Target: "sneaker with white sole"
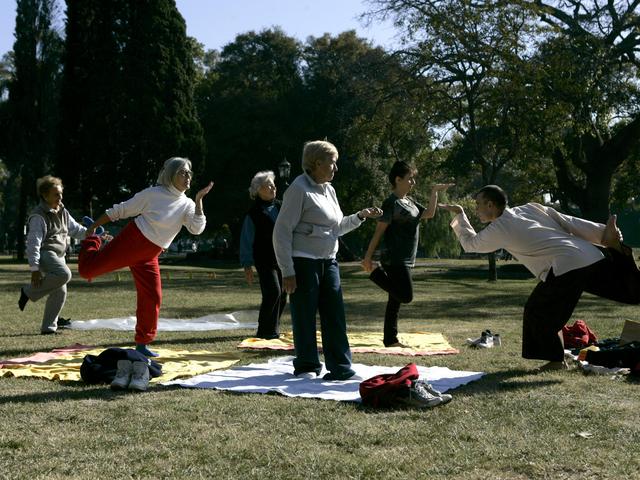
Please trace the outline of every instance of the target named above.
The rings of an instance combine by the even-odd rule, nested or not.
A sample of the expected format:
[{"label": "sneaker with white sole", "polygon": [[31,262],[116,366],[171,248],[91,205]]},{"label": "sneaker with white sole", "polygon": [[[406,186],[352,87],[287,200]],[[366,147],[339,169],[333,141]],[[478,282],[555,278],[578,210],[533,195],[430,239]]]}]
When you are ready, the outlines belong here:
[{"label": "sneaker with white sole", "polygon": [[130,390],[142,391],[146,391],[148,387],[150,379],[149,368],[147,362],[137,361],[133,363],[133,369],[130,382],[128,386]]},{"label": "sneaker with white sole", "polygon": [[302,372],[295,374],[296,379],[297,378],[306,379],[315,379],[319,376],[314,372],[309,371],[307,372]]},{"label": "sneaker with white sole", "polygon": [[482,333],[480,341],[476,344],[474,346],[478,348],[492,348],[494,345],[494,338],[492,334],[487,331],[486,331]]},{"label": "sneaker with white sole", "polygon": [[124,359],[122,360],[118,360],[117,365],[117,371],[114,379],[111,383],[111,389],[116,390],[123,390],[127,388],[130,382],[132,374],[132,361]]},{"label": "sneaker with white sole", "polygon": [[436,396],[428,392],[421,381],[413,381],[411,386],[407,392],[407,396],[397,399],[404,405],[422,408],[432,408],[446,402],[439,396]]},{"label": "sneaker with white sole", "polygon": [[419,379],[415,382],[421,384],[424,389],[429,393],[434,396],[442,398],[444,404],[448,403],[452,400],[452,396],[450,394],[442,393],[434,388],[433,386],[424,380]]}]

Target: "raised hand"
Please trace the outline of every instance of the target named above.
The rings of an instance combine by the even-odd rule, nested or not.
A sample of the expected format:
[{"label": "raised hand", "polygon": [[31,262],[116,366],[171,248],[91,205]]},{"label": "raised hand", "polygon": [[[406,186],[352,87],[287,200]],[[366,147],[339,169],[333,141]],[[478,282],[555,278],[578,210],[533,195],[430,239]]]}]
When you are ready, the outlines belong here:
[{"label": "raised hand", "polygon": [[197,193],[195,198],[196,202],[201,201],[203,197],[207,195],[213,187],[214,183],[213,181],[210,181],[209,184],[199,191]]},{"label": "raised hand", "polygon": [[368,207],[358,212],[359,216],[363,218],[376,218],[382,216],[383,212],[381,208],[375,207]]},{"label": "raised hand", "polygon": [[449,204],[438,204],[438,207],[442,209],[446,210],[456,215],[459,214],[464,213],[463,207],[459,205]]}]

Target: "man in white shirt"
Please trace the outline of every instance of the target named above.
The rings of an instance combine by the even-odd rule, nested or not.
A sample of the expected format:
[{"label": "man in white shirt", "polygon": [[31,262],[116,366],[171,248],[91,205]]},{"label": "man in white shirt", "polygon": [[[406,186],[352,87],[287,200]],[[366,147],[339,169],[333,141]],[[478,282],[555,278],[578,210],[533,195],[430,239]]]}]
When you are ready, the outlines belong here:
[{"label": "man in white shirt", "polygon": [[460,205],[439,205],[456,215],[451,224],[465,252],[489,253],[504,248],[522,263],[541,281],[535,288],[525,305],[523,320],[523,358],[549,360],[541,370],[566,369],[561,329],[569,320],[581,295],[585,291],[601,297],[629,304],[640,304],[640,274],[629,247],[621,243],[622,235],[616,224],[616,216],[612,216],[606,225],[592,222],[560,213],[552,208],[535,203],[509,208],[506,193],[497,185],[486,185],[476,195],[476,210],[481,222],[490,224],[478,233],[472,226]]}]

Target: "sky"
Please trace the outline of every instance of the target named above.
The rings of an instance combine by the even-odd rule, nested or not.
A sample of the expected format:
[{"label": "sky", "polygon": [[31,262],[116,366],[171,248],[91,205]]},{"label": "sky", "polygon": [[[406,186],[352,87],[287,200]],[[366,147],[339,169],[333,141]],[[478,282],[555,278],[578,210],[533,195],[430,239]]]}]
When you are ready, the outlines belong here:
[{"label": "sky", "polygon": [[[365,0],[176,0],[177,5],[187,24],[187,33],[205,45],[206,49],[220,49],[226,44],[232,42],[237,34],[252,30],[257,31],[279,25],[289,35],[303,41],[309,36],[319,37],[325,33],[337,34],[346,30],[355,29],[359,36],[369,39],[376,45],[390,48],[397,43],[395,37],[396,33],[390,23],[378,23],[368,26],[359,21],[357,17],[369,8]],[[0,0],[0,56],[13,48],[15,19],[15,0]],[[64,0],[59,0],[61,7],[61,16],[64,16]],[[60,29],[63,24],[60,18]]]}]

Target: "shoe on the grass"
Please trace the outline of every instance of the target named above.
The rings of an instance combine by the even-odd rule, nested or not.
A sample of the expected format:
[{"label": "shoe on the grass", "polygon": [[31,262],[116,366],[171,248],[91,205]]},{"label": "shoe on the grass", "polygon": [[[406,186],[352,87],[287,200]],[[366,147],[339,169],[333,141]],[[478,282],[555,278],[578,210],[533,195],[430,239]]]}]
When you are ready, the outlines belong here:
[{"label": "shoe on the grass", "polygon": [[492,334],[490,333],[486,333],[489,331],[485,331],[482,335],[480,341],[475,346],[475,347],[480,348],[492,348],[494,345],[494,338]]},{"label": "shoe on the grass", "polygon": [[146,391],[148,387],[150,378],[148,363],[141,361],[135,361],[132,365],[132,370],[131,379],[127,387],[131,390],[142,391]]},{"label": "shoe on the grass", "polygon": [[[88,216],[84,216],[82,220],[83,225],[87,228],[88,228],[95,222],[92,218]],[[94,234],[95,234],[99,236],[104,234],[104,227],[100,226],[95,229]]]},{"label": "shoe on the grass", "polygon": [[422,408],[432,408],[445,403],[442,397],[431,394],[420,381],[413,381],[411,387],[406,391],[406,396],[398,398],[399,402],[407,406]]},{"label": "shoe on the grass", "polygon": [[452,399],[452,395],[444,393],[442,393],[434,388],[433,386],[424,380],[419,379],[415,381],[416,384],[420,384],[429,394],[439,397],[443,400],[442,403],[443,404],[449,403]]},{"label": "shoe on the grass", "polygon": [[113,381],[111,383],[111,389],[116,390],[123,390],[127,388],[131,380],[132,374],[132,362],[129,360],[123,359],[117,361],[117,371]]},{"label": "shoe on the grass", "polygon": [[490,330],[487,329],[481,333],[481,336],[475,339],[468,338],[466,341],[469,346],[479,348],[491,348],[494,346],[493,335]]},{"label": "shoe on the grass", "polygon": [[58,319],[57,324],[58,328],[71,328],[71,323],[72,325],[71,319],[66,319],[62,317],[58,317]]}]

